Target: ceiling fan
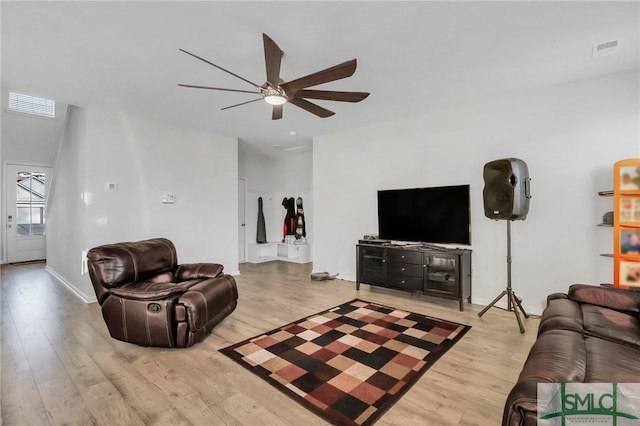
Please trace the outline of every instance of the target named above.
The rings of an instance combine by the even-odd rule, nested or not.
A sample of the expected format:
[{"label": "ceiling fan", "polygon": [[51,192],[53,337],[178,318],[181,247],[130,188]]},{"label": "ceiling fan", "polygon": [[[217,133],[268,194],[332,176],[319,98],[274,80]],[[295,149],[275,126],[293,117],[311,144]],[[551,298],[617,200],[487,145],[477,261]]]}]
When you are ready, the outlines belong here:
[{"label": "ceiling fan", "polygon": [[283,107],[285,103],[290,103],[322,118],[330,117],[336,113],[306,100],[313,99],[346,102],[358,102],[366,98],[370,94],[366,92],[356,92],[311,90],[307,88],[352,76],[356,69],[357,60],[353,59],[328,68],[285,83],[280,77],[280,68],[283,52],[269,36],[263,35],[267,82],[259,85],[188,51],[183,49],[179,50],[210,65],[238,78],[255,87],[258,90],[241,90],[207,86],[184,84],[177,84],[182,87],[257,94],[259,98],[222,108],[224,110],[262,100],[272,105],[272,120],[282,119],[283,114]]}]

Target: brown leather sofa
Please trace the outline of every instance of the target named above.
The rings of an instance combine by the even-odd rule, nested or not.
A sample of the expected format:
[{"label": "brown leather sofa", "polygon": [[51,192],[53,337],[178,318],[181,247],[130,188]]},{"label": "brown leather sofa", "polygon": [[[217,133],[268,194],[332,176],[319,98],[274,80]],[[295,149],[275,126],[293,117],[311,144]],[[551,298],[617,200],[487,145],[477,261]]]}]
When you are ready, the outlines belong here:
[{"label": "brown leather sofa", "polygon": [[169,239],[157,238],[144,241],[103,245],[92,249],[87,254],[90,277],[107,326],[111,336],[116,339],[144,346],[175,347],[188,347],[204,339],[212,329],[236,308],[238,296],[236,282],[232,276],[223,274],[223,266],[215,263],[178,264],[175,246]]},{"label": "brown leather sofa", "polygon": [[548,304],[541,317],[537,339],[531,349],[517,383],[508,396],[502,420],[502,425],[537,425],[537,384],[570,382],[587,383],[640,383],[640,326],[638,318],[640,313],[640,292],[609,287],[576,284],[569,287],[568,294],[555,293],[548,297]]}]

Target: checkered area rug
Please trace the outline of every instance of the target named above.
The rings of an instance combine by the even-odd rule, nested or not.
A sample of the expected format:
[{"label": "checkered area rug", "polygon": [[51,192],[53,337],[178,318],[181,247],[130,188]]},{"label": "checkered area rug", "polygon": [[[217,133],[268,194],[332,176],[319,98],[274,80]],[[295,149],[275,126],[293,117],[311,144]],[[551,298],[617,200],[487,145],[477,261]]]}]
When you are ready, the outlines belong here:
[{"label": "checkered area rug", "polygon": [[261,335],[220,350],[224,354],[254,373],[329,422],[338,425],[371,425],[389,408],[449,349],[472,327],[355,299],[342,305],[286,325]]}]

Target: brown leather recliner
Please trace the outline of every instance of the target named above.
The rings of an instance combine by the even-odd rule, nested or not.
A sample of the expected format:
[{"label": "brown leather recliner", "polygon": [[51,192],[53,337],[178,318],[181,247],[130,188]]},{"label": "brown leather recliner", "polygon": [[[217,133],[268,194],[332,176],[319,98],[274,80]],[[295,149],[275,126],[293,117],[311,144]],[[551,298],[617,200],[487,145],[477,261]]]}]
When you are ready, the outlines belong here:
[{"label": "brown leather recliner", "polygon": [[138,242],[127,242],[104,245],[92,249],[87,253],[90,277],[107,326],[112,338],[144,346],[173,347],[188,347],[204,339],[207,334],[236,308],[238,296],[236,282],[232,276],[223,274],[223,266],[215,263],[178,264],[175,246],[169,239],[157,238]]}]

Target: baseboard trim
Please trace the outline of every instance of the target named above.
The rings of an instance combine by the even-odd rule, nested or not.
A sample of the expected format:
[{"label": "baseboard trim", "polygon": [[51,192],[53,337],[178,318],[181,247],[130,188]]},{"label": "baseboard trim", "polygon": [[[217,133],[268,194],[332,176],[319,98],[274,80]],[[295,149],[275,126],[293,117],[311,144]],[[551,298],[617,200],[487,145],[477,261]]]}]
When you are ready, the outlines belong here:
[{"label": "baseboard trim", "polygon": [[88,296],[47,265],[44,269],[48,272],[77,297],[87,304],[98,302],[95,296]]}]

